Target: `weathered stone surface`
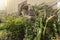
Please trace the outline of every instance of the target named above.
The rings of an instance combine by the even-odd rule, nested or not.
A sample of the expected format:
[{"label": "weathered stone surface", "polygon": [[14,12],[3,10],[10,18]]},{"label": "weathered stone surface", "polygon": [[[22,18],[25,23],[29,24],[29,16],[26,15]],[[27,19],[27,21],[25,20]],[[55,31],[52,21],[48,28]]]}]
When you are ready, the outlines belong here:
[{"label": "weathered stone surface", "polygon": [[[18,10],[18,4],[19,4],[24,1],[26,0],[7,0],[8,4],[7,5],[7,13],[11,13],[9,12],[13,13],[11,12],[17,12]],[[59,0],[27,0],[27,3],[33,5],[38,5],[44,2],[44,3],[49,5],[53,4]],[[53,7],[56,8],[56,5]]]}]

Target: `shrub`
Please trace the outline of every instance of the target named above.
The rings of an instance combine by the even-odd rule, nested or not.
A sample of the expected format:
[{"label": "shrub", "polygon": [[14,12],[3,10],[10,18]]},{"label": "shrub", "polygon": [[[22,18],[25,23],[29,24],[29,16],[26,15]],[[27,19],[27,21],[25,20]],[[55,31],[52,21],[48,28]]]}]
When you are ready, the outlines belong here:
[{"label": "shrub", "polygon": [[[0,25],[1,28],[0,29],[6,29],[8,32],[8,37],[12,36],[11,37],[11,40],[16,40],[21,39],[22,40],[24,37],[25,31],[24,33],[25,28],[25,24],[24,26],[25,22],[24,18],[19,16],[20,17],[6,17],[6,19],[5,19],[3,24],[0,24],[1,26]],[[10,35],[10,33],[11,33],[11,34]],[[8,38],[8,40],[9,40],[9,39]]]}]

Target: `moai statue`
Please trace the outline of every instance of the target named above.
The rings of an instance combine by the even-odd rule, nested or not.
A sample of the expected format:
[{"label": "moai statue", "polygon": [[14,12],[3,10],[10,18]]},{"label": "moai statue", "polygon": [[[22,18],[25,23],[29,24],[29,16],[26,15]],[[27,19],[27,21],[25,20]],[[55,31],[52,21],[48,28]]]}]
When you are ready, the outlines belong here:
[{"label": "moai statue", "polygon": [[28,7],[28,15],[31,16],[31,20],[35,19],[36,13],[33,7],[31,7],[33,6],[29,4]]},{"label": "moai statue", "polygon": [[19,15],[23,15],[22,16],[30,19],[34,19],[36,15],[36,13],[33,7],[31,6],[33,5],[27,4],[27,1],[25,1],[23,2],[20,4],[19,4],[18,8],[19,6],[18,11],[19,9]]},{"label": "moai statue", "polygon": [[[22,13],[21,13],[23,9],[26,9],[28,8],[26,6],[27,2],[28,1],[25,1],[23,2],[19,4],[18,3],[18,7],[19,15],[22,15]],[[26,8],[25,8],[25,7],[26,7]]]},{"label": "moai statue", "polygon": [[35,16],[35,12],[34,8],[30,5],[28,7],[28,11],[30,16]]},{"label": "moai statue", "polygon": [[19,6],[19,15],[23,15],[22,16],[27,18],[31,18],[31,16],[29,16],[28,7],[27,1],[22,2],[21,4],[19,4],[18,8]]}]

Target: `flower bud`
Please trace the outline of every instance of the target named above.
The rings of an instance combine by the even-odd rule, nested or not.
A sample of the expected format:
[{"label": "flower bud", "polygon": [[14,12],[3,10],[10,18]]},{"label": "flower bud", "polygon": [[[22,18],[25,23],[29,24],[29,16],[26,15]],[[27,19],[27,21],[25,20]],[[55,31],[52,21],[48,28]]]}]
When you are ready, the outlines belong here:
[{"label": "flower bud", "polygon": [[57,16],[55,15],[51,16],[48,18],[48,20],[53,19]]}]

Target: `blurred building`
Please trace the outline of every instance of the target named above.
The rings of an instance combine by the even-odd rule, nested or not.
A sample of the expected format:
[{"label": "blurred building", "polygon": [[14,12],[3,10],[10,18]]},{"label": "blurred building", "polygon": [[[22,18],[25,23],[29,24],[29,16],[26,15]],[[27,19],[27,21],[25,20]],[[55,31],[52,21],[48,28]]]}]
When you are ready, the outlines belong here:
[{"label": "blurred building", "polygon": [[[18,4],[19,4],[24,1],[26,0],[7,0],[7,13],[19,12],[18,11]],[[56,2],[57,4],[58,0],[27,0],[27,3],[33,5],[38,5],[44,2],[46,4],[50,5],[54,4],[53,8],[56,9],[57,7],[56,6]]]}]

